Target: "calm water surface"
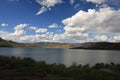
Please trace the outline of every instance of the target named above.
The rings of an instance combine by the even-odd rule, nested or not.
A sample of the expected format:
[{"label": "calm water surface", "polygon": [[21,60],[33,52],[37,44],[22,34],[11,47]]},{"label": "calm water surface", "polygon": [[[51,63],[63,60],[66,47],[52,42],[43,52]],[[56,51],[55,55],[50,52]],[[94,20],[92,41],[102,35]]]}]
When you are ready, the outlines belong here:
[{"label": "calm water surface", "polygon": [[99,62],[108,63],[112,62],[116,63],[120,63],[120,51],[106,50],[89,50],[73,49],[51,49],[47,48],[49,49],[39,48],[0,48],[0,55],[9,56],[15,56],[19,57],[17,56],[24,57],[30,57],[36,60],[37,61],[41,61],[39,60],[45,61],[50,64],[54,63],[61,64],[66,64],[64,65],[69,66],[73,64],[74,63],[81,64],[83,65],[88,64],[93,65]]}]

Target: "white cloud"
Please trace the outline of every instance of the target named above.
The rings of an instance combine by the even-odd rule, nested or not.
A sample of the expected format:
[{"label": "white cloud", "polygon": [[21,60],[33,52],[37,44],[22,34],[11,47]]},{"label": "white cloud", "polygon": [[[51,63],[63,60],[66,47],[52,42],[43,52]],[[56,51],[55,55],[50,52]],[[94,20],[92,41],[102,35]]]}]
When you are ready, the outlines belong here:
[{"label": "white cloud", "polygon": [[16,25],[14,28],[15,31],[14,32],[9,34],[9,36],[14,37],[18,37],[26,35],[26,31],[23,29],[29,25],[27,24],[18,24],[20,25]]},{"label": "white cloud", "polygon": [[62,2],[62,0],[35,0],[36,2],[42,6],[42,7],[38,12],[36,15],[39,15],[48,10],[52,10],[50,8],[56,5],[57,4],[63,3]]},{"label": "white cloud", "polygon": [[5,27],[9,25],[5,23],[3,23],[2,22],[1,27]]},{"label": "white cloud", "polygon": [[[38,42],[53,42],[53,38],[54,34],[53,32],[47,32],[43,34],[40,34],[28,35],[25,33],[24,34],[24,30],[21,30],[21,33],[19,30],[19,33],[16,31],[12,33],[3,31],[0,30],[0,37],[6,40],[11,40],[17,42],[31,43]],[[25,32],[26,32],[26,31],[25,30]]]},{"label": "white cloud", "polygon": [[47,32],[47,29],[45,28],[39,28],[34,32],[39,33],[43,33]]},{"label": "white cloud", "polygon": [[105,2],[105,0],[85,0],[88,2],[97,3],[95,4],[100,4]]},{"label": "white cloud", "polygon": [[14,37],[15,36],[22,36],[26,34],[26,31],[24,30],[15,30],[15,32],[14,33],[10,33],[9,35]]},{"label": "white cloud", "polygon": [[81,10],[77,13],[71,17],[63,20],[64,21],[62,21],[65,26],[65,31],[67,31],[67,32],[71,30],[73,31],[74,29],[75,33],[77,29],[79,29],[83,32],[85,31],[92,30],[107,33],[105,32],[110,33],[108,32],[112,33],[110,32],[115,33],[120,33],[119,30],[120,32],[120,26],[119,28],[120,22],[119,23],[120,19],[120,10],[114,10],[108,7],[103,7],[105,8],[100,8],[99,11],[97,11],[94,9],[89,9],[88,12],[83,11]]},{"label": "white cloud", "polygon": [[15,26],[14,30],[19,30],[23,29],[29,25],[27,24],[20,24],[16,26]]},{"label": "white cloud", "polygon": [[48,32],[44,34],[38,34],[32,35],[28,35],[20,37],[19,40],[23,42],[52,42],[52,37],[53,39],[54,34],[50,32]]},{"label": "white cloud", "polygon": [[[15,29],[15,31],[11,33],[2,31],[0,31],[0,37],[5,38],[3,39],[11,40],[19,42],[33,42],[46,41],[63,42],[69,42],[73,43],[75,42],[77,43],[82,42],[99,41],[119,42],[120,42],[120,10],[115,10],[109,7],[103,6],[105,7],[101,7],[99,10],[91,9],[87,10],[89,11],[85,11],[81,10],[74,15],[70,17],[63,20],[62,19],[62,23],[65,25],[64,29],[64,33],[59,34],[55,34],[52,32],[48,32],[47,28],[39,28],[32,26],[27,28],[27,29],[36,31],[34,35],[27,35],[26,29],[25,28],[29,25],[27,24],[22,24],[15,26],[14,31]],[[55,28],[59,27],[58,25],[54,23],[55,24],[50,25],[49,28]],[[38,34],[38,33],[42,33],[43,34]],[[92,35],[90,34],[91,32],[92,34]],[[110,35],[113,34],[115,35]],[[107,33],[109,34],[106,34]]]},{"label": "white cloud", "polygon": [[36,15],[42,14],[42,13],[47,11],[47,8],[43,6],[37,13]]},{"label": "white cloud", "polygon": [[75,1],[74,0],[70,0],[70,4],[73,5]]},{"label": "white cloud", "polygon": [[120,42],[120,36],[114,36],[113,39],[114,42]]},{"label": "white cloud", "polygon": [[[118,37],[113,39],[104,34],[105,33],[110,33],[112,34],[117,33],[119,34],[120,29],[119,24],[120,26],[120,10],[113,10],[112,8],[108,7],[102,7],[104,8],[100,8],[98,11],[94,9],[89,9],[86,13],[86,11],[81,10],[71,17],[67,18],[63,20],[62,19],[62,23],[66,26],[64,28],[65,32],[63,34],[59,35],[55,35],[53,38],[53,40],[57,41],[70,42],[82,42],[99,41],[120,41]],[[94,32],[93,34],[96,36],[90,37],[89,33],[86,32]],[[100,33],[101,35],[96,34],[96,33]]]},{"label": "white cloud", "polygon": [[51,25],[47,27],[52,28],[58,28],[59,27],[58,24],[54,23]]},{"label": "white cloud", "polygon": [[100,36],[95,36],[94,41],[109,41],[107,36],[105,35],[98,35]]},{"label": "white cloud", "polygon": [[53,37],[53,41],[58,42],[72,43],[86,42],[87,41],[87,37],[88,39],[89,37],[88,33],[82,33],[84,34],[80,33],[76,33],[72,34],[65,33],[63,34],[57,34]]},{"label": "white cloud", "polygon": [[0,30],[0,37],[4,38],[5,36],[9,34],[10,33]]},{"label": "white cloud", "polygon": [[32,27],[28,27],[28,30],[34,31],[38,29],[37,27],[31,26]]},{"label": "white cloud", "polygon": [[44,6],[48,7],[46,8],[52,7],[57,4],[62,2],[62,0],[36,0],[36,3],[37,1],[40,5]]},{"label": "white cloud", "polygon": [[[39,28],[32,26],[30,27],[26,24],[18,24],[20,25],[16,25],[14,28],[14,32],[9,32],[0,30],[0,37],[7,40],[11,40],[17,42],[28,42],[26,43],[33,42],[31,43],[36,42],[52,42],[53,40],[54,33],[52,32],[48,32],[46,28]],[[28,29],[35,30],[36,33],[31,35],[29,35],[27,34],[27,30],[30,30]],[[38,34],[38,33],[42,33],[43,34]],[[29,27],[26,29],[24,28]]]}]

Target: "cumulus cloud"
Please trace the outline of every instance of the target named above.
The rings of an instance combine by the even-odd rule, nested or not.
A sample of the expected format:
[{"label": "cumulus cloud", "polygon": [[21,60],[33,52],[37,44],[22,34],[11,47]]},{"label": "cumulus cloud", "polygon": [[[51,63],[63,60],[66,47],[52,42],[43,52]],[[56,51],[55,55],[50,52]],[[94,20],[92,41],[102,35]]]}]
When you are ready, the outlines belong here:
[{"label": "cumulus cloud", "polygon": [[34,32],[39,33],[43,33],[47,32],[47,29],[45,28],[39,28]]},{"label": "cumulus cloud", "polygon": [[103,7],[105,8],[101,8],[97,11],[94,9],[89,9],[86,13],[86,11],[81,10],[77,13],[71,17],[68,18],[63,20],[64,21],[62,21],[65,26],[65,28],[64,28],[67,32],[72,30],[73,31],[74,29],[75,33],[77,29],[81,29],[79,30],[83,32],[85,31],[92,30],[102,32],[106,33],[105,32],[109,33],[108,32],[112,33],[110,32],[115,33],[119,33],[120,29],[119,24],[120,26],[120,10],[113,10],[112,8],[108,7]]},{"label": "cumulus cloud", "polygon": [[31,43],[38,42],[52,42],[52,39],[54,35],[52,32],[47,32],[43,34],[27,35],[23,36],[19,38],[19,41],[22,42],[33,42]]},{"label": "cumulus cloud", "polygon": [[42,7],[38,12],[36,15],[42,14],[44,12],[48,10],[51,10],[49,9],[57,4],[63,3],[62,2],[62,0],[35,0],[36,2],[42,6]]},{"label": "cumulus cloud", "polygon": [[118,36],[114,36],[112,40],[115,42],[120,42],[120,35]]},{"label": "cumulus cloud", "polygon": [[87,42],[87,38],[89,38],[89,34],[87,33],[82,33],[84,34],[79,33],[71,34],[65,33],[63,34],[57,34],[53,37],[53,41],[58,42],[72,43],[78,43],[83,42]]},{"label": "cumulus cloud", "polygon": [[[55,35],[53,39],[56,41],[71,42],[82,42],[99,41],[107,41],[111,42],[116,41],[120,41],[119,37],[117,36],[113,36],[112,38],[104,34],[106,33],[117,34],[115,33],[119,34],[120,29],[119,24],[120,26],[120,10],[115,10],[109,7],[103,7],[98,10],[92,9],[87,10],[89,11],[85,11],[81,10],[71,17],[67,18],[63,20],[62,19],[62,23],[66,26],[64,28],[65,32],[63,34],[59,35]],[[93,32],[94,36],[91,37],[91,34],[90,36],[89,32]],[[102,35],[100,35],[96,33],[100,33]]]},{"label": "cumulus cloud", "polygon": [[22,36],[26,34],[26,31],[23,29],[29,25],[27,24],[20,24],[14,27],[15,32],[14,30],[14,32],[9,34],[9,36],[15,37],[16,36]]},{"label": "cumulus cloud", "polygon": [[[28,24],[18,24],[20,25],[16,25],[14,28],[14,32],[9,32],[0,30],[0,37],[4,38],[2,39],[11,40],[17,42],[25,42],[29,43],[28,42],[30,43],[33,42],[31,43],[36,42],[48,42],[46,41],[50,42],[54,39],[52,39],[54,35],[54,33],[52,32],[48,32],[46,28],[38,28],[33,26],[29,27]],[[29,35],[27,34],[27,30],[30,30],[28,29],[33,30],[37,33]],[[38,34],[38,33],[42,33],[43,34]],[[25,28],[28,27],[27,29]]]},{"label": "cumulus cloud", "polygon": [[14,30],[19,30],[23,29],[29,25],[27,24],[20,24],[16,26],[15,26]]},{"label": "cumulus cloud", "polygon": [[17,42],[23,42],[28,43],[41,42],[54,42],[52,40],[54,39],[52,39],[54,35],[52,32],[47,32],[43,34],[27,35],[28,34],[24,35],[20,35],[22,36],[16,35],[11,35],[13,34],[8,32],[2,31],[0,29],[0,37],[4,38],[2,39],[11,40]]},{"label": "cumulus cloud", "polygon": [[98,35],[100,36],[95,36],[94,41],[108,41],[109,38],[105,35]]},{"label": "cumulus cloud", "polygon": [[51,25],[47,27],[52,28],[58,28],[59,27],[58,24],[54,23]]},{"label": "cumulus cloud", "polygon": [[[73,32],[69,32],[69,34],[66,30],[63,34],[55,34],[52,32],[50,32],[46,31],[48,32],[41,31],[41,28],[39,32],[43,34],[38,34],[38,33],[30,35],[27,35],[26,30],[28,29],[24,30],[24,28],[21,29],[18,29],[11,33],[9,32],[1,31],[0,29],[0,37],[4,38],[2,39],[10,40],[18,42],[28,42],[26,43],[30,42],[34,43],[32,42],[59,42],[74,43],[89,42],[105,41],[114,42],[119,42],[120,40],[120,35],[116,34],[118,35],[114,35],[110,37],[108,35],[104,34],[100,33],[102,34],[95,34],[92,38],[89,33],[79,30],[81,31],[77,30],[76,29],[76,33],[75,31]],[[42,33],[43,32],[45,33]]]},{"label": "cumulus cloud", "polygon": [[[116,42],[120,42],[120,10],[115,10],[110,7],[106,6],[99,8],[99,10],[93,9],[88,9],[88,11],[79,10],[81,11],[79,11],[74,15],[63,20],[62,19],[62,23],[65,25],[64,29],[64,33],[58,34],[54,34],[53,32],[49,32],[47,28],[38,28],[33,26],[27,27],[30,25],[26,24],[20,24],[16,26],[15,25],[14,32],[11,33],[3,31],[0,30],[0,37],[4,38],[5,39],[11,40],[19,42],[34,42],[47,41],[60,42],[64,42],[69,43],[67,42],[76,43],[84,42],[103,41]],[[33,35],[27,35],[25,28],[28,27],[27,30],[31,30],[35,31],[35,34]],[[59,26],[55,23],[51,24],[53,25],[48,26],[48,28],[58,28]],[[113,34],[115,35],[110,35]],[[39,33],[41,34],[38,34]]]},{"label": "cumulus cloud", "polygon": [[29,29],[27,30],[34,31],[38,29],[39,28],[32,26],[27,28]]},{"label": "cumulus cloud", "polygon": [[3,22],[0,26],[3,27],[5,27],[9,25],[5,23],[4,23]]},{"label": "cumulus cloud", "polygon": [[23,29],[29,25],[25,24],[18,24],[20,25],[16,25],[14,28],[14,32],[10,32],[12,33],[4,31],[0,31],[0,37],[2,37],[4,39],[10,40],[18,42],[20,42],[19,39],[20,37],[21,39],[21,37],[26,35],[26,31]]},{"label": "cumulus cloud", "polygon": [[14,37],[15,36],[22,36],[26,34],[26,31],[24,30],[15,30],[15,32],[14,33],[10,33],[9,35]]}]

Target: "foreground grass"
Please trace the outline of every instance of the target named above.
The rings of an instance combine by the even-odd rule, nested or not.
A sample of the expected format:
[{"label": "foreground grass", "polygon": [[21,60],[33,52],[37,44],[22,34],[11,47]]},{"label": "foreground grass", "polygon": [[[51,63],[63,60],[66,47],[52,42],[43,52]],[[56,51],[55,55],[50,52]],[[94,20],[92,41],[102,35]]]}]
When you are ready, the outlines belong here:
[{"label": "foreground grass", "polygon": [[73,64],[72,66],[68,67],[62,64],[59,65],[55,64],[47,64],[43,61],[41,61],[37,62],[30,58],[11,57],[8,57],[0,56],[0,80],[120,80],[120,64],[116,64],[112,63],[108,64],[98,63],[92,67],[91,68],[88,64],[86,65],[79,65]]}]

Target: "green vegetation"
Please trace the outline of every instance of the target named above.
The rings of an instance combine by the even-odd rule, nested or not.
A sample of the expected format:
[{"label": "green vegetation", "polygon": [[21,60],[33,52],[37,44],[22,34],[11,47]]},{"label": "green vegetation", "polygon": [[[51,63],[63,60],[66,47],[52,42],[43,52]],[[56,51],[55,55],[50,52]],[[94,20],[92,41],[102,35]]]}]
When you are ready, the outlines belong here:
[{"label": "green vegetation", "polygon": [[58,64],[47,64],[43,61],[41,61],[37,62],[30,58],[11,57],[8,57],[0,56],[0,80],[120,80],[120,64],[109,63],[111,64],[98,63],[92,67],[91,68],[88,64],[86,65],[76,65],[75,63],[69,67],[64,66],[66,65],[61,64],[57,65]]}]

